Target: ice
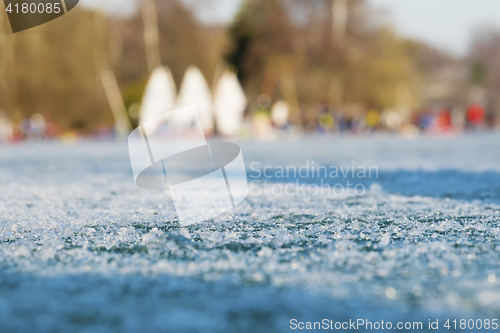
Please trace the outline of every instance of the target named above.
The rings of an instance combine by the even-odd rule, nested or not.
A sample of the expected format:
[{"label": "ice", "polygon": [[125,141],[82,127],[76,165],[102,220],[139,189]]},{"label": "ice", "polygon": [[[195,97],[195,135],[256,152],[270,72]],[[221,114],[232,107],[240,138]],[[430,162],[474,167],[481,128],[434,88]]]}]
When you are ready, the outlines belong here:
[{"label": "ice", "polygon": [[[258,161],[260,166],[301,165],[313,160],[318,165],[376,165],[380,171],[378,177],[370,179],[350,179],[367,186],[364,195],[252,195],[234,210],[204,223],[183,227],[179,224],[168,192],[136,188],[131,170],[126,143],[85,142],[72,145],[57,143],[34,143],[0,147],[0,331],[154,332],[159,331],[196,332],[288,332],[291,318],[308,321],[326,318],[341,320],[363,318],[388,321],[415,320],[426,322],[432,318],[499,318],[500,271],[498,250],[500,238],[500,134],[482,134],[452,138],[424,137],[409,141],[393,136],[367,137],[312,137],[268,143],[240,142],[250,178],[257,172],[249,166]],[[273,184],[296,184],[294,178],[266,179]],[[299,184],[317,184],[318,178],[299,179]],[[342,183],[343,179],[328,179],[329,184]]]}]

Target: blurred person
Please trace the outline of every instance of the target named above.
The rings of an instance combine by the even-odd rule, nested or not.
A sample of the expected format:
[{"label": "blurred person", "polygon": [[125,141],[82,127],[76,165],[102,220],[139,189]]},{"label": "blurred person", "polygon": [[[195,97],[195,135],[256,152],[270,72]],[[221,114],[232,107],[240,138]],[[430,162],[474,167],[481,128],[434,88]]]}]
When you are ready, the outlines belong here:
[{"label": "blurred person", "polygon": [[466,126],[466,112],[464,108],[462,106],[456,105],[451,110],[451,115],[452,125],[455,129],[459,130],[463,130]]},{"label": "blurred person", "polygon": [[30,130],[30,122],[29,118],[24,118],[19,125],[19,138],[20,140],[24,140],[28,138],[28,134]]},{"label": "blurred person", "polygon": [[488,105],[485,112],[485,123],[487,127],[488,128],[492,129],[495,128],[496,117],[497,109],[496,104],[494,101],[490,101],[488,104]]},{"label": "blurred person", "polygon": [[434,124],[433,129],[435,132],[440,133],[445,133],[450,131],[453,129],[452,122],[452,117],[449,108],[445,108],[443,109],[438,111],[437,115],[436,115]]},{"label": "blurred person", "polygon": [[357,112],[356,112],[353,118],[352,128],[352,132],[359,134],[363,133],[366,129],[366,124],[364,115],[364,111],[359,111]]},{"label": "blurred person", "polygon": [[348,115],[343,112],[341,112],[339,113],[338,122],[338,127],[340,132],[348,132],[352,130],[353,126],[353,120],[352,116]]},{"label": "blurred person", "polygon": [[0,143],[12,141],[14,133],[12,124],[11,122],[5,114],[1,113],[0,114]]},{"label": "blurred person", "polygon": [[328,106],[324,105],[325,106],[322,106],[318,120],[318,131],[321,133],[327,133],[332,131],[335,125],[335,120]]},{"label": "blurred person", "polygon": [[435,117],[433,111],[429,109],[426,109],[421,115],[419,118],[419,127],[422,131],[426,132],[431,131],[434,125],[435,121]]},{"label": "blurred person", "polygon": [[35,114],[28,118],[23,120],[20,125],[20,131],[23,138],[29,140],[39,140],[43,139],[46,135],[46,124],[45,120],[43,116],[39,114]]},{"label": "blurred person", "polygon": [[35,140],[40,140],[44,138],[45,138],[46,132],[46,125],[45,118],[40,114],[34,114],[29,120],[29,122],[28,139]]},{"label": "blurred person", "polygon": [[485,112],[483,108],[480,104],[475,103],[469,106],[466,112],[467,126],[471,129],[476,129],[480,128],[483,124],[485,120]]},{"label": "blurred person", "polygon": [[45,135],[44,133],[45,138],[52,139],[57,137],[58,135],[58,128],[57,126],[48,115],[45,118]]},{"label": "blurred person", "polygon": [[381,117],[379,112],[375,109],[371,109],[366,113],[365,118],[365,123],[367,127],[370,131],[374,131],[378,129],[381,122]]},{"label": "blurred person", "polygon": [[421,119],[422,115],[422,111],[420,110],[416,110],[412,111],[409,118],[409,122],[410,124],[416,126],[414,127],[420,128]]}]

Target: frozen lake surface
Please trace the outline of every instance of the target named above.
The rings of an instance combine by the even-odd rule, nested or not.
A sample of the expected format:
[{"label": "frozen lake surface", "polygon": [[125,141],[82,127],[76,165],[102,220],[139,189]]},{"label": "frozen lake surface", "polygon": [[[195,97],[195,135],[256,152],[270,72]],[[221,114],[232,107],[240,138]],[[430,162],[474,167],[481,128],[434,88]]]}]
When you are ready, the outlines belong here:
[{"label": "frozen lake surface", "polygon": [[[0,331],[47,332],[289,332],[291,318],[303,321],[365,319],[376,321],[420,321],[427,323],[429,319],[500,318],[500,134],[483,134],[450,138],[424,137],[408,140],[396,136],[362,137],[320,137],[274,142],[240,142],[253,190],[263,190],[265,185],[275,190],[275,194],[252,193],[246,201],[231,212],[203,224],[181,227],[177,222],[174,207],[166,192],[139,189],[133,182],[126,143],[34,143],[0,147]],[[279,174],[280,167],[312,166],[335,167],[376,167],[377,172],[366,178],[355,174],[319,176],[311,169],[301,176]],[[345,185],[347,181],[364,189],[363,193],[315,193],[319,184],[326,186]],[[278,193],[287,185],[292,194]],[[307,195],[297,189],[305,185]]]}]

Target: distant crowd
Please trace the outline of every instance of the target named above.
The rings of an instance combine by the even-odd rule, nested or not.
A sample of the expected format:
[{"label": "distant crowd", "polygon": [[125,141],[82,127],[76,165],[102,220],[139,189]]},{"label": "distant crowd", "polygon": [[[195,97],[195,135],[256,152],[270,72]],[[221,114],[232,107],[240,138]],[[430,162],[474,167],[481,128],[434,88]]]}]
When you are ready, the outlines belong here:
[{"label": "distant crowd", "polygon": [[[246,116],[246,120],[242,120],[244,124],[241,131],[241,136],[248,138],[268,139],[292,132],[299,133],[316,132],[321,134],[334,133],[348,133],[361,134],[377,132],[399,132],[405,134],[429,133],[436,134],[457,133],[465,131],[475,131],[500,129],[500,117],[494,108],[486,108],[479,104],[472,104],[465,108],[458,107],[448,108],[430,108],[416,111],[404,117],[399,111],[389,109],[381,112],[375,109],[359,109],[346,111],[325,106],[320,106],[313,126],[300,126],[292,125],[288,120],[289,110],[286,103],[282,102],[271,110],[261,109]],[[103,126],[92,133],[66,132],[61,132],[54,123],[38,113],[14,125],[6,115],[0,113],[0,143],[4,143],[24,141],[35,141],[47,139],[63,139],[85,137],[100,139],[115,139],[115,129],[111,126]]]},{"label": "distant crowd", "polygon": [[482,130],[495,129],[500,127],[500,118],[496,110],[492,108],[486,110],[481,104],[472,104],[465,108],[460,107],[446,108],[429,108],[412,112],[404,117],[402,113],[395,110],[386,110],[381,112],[374,109],[361,109],[356,112],[344,112],[336,110],[331,111],[326,105],[319,114],[317,125],[317,130],[321,132],[328,132],[332,131],[362,133],[366,132],[385,131],[431,133],[442,133],[457,132],[469,130]]}]

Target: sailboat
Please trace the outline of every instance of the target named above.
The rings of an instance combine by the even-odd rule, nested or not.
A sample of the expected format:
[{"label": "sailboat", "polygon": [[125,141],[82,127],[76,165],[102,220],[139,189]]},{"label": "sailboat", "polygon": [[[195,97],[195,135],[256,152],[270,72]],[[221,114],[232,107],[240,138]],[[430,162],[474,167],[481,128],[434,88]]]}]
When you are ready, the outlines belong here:
[{"label": "sailboat", "polygon": [[[204,77],[199,69],[192,66],[187,69],[185,73],[176,104],[176,108],[178,108],[194,104],[196,106],[201,124],[205,134],[209,134],[213,132],[213,126],[214,122],[213,115],[213,104],[211,91]],[[175,124],[182,127],[186,127],[198,120],[196,119],[190,119],[189,113],[182,113],[173,120]]]},{"label": "sailboat", "polygon": [[214,104],[217,129],[220,134],[226,136],[235,136],[239,134],[242,125],[244,113],[247,104],[247,100],[242,88],[236,76],[233,72],[227,71],[222,76],[217,83],[214,96]]},{"label": "sailboat", "polygon": [[[170,71],[167,67],[158,67],[153,72],[149,80],[144,94],[139,116],[140,123],[142,124],[166,112],[171,111],[174,107],[176,99],[176,87]],[[149,121],[149,126],[153,126],[156,129],[161,126],[161,123],[153,124]]]}]

